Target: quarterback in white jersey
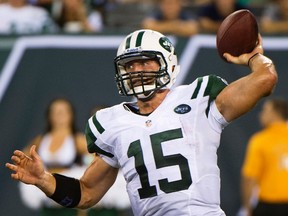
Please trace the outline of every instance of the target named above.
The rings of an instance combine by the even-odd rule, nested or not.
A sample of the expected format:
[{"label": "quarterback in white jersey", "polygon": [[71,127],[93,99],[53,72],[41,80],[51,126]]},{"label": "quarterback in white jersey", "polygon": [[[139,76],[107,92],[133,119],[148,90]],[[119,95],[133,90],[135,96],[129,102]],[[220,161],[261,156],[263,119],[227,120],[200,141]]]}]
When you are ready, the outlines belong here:
[{"label": "quarterback in white jersey", "polygon": [[109,164],[114,167],[122,168],[127,184],[127,189],[135,215],[212,215],[225,215],[220,208],[220,180],[216,153],[220,140],[220,136],[222,129],[227,123],[216,107],[213,101],[217,95],[226,85],[218,76],[208,76],[198,79],[190,85],[178,87],[170,91],[160,106],[152,114],[146,115],[138,115],[134,103],[123,103],[110,108],[99,111],[90,118],[86,131],[88,138],[88,148],[90,152],[96,152]]},{"label": "quarterback in white jersey", "polygon": [[45,171],[40,158],[35,151],[35,146],[30,149],[30,158],[20,151],[15,151],[12,157],[14,164],[7,163],[6,166],[13,171],[12,178],[30,184],[34,184],[53,200],[67,207],[89,208],[97,203],[109,189],[114,182],[120,167],[127,183],[127,189],[135,216],[225,216],[220,207],[220,177],[217,162],[217,149],[220,143],[221,131],[227,124],[250,110],[261,98],[270,94],[277,82],[277,73],[272,61],[267,57],[263,55],[262,40],[260,34],[258,43],[253,51],[236,57],[227,53],[223,55],[230,63],[249,66],[251,70],[250,74],[227,85],[223,79],[214,75],[200,77],[190,84],[171,88],[176,79],[179,69],[174,48],[168,38],[158,32],[146,29],[136,31],[128,35],[119,46],[116,58],[114,59],[116,72],[115,78],[120,94],[126,96],[132,96],[136,97],[136,102],[125,102],[96,112],[88,121],[86,129],[87,142],[89,151],[96,154],[95,158],[80,179],[75,179],[65,176]]}]

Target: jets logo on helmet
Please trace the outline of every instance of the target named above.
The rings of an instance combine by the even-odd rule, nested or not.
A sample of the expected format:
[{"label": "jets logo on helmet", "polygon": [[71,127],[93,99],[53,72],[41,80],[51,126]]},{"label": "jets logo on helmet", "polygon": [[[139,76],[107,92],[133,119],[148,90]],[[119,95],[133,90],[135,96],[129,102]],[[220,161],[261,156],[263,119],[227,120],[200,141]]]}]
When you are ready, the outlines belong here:
[{"label": "jets logo on helmet", "polygon": [[169,52],[171,52],[172,43],[170,41],[167,37],[161,37],[159,40],[160,45]]},{"label": "jets logo on helmet", "polygon": [[[177,63],[177,57],[175,53],[175,49],[169,39],[159,32],[144,29],[133,32],[124,39],[118,48],[117,55],[114,60],[115,68],[116,71],[115,78],[120,95],[129,96],[134,96],[145,99],[149,97],[158,90],[162,88],[170,88],[176,80],[179,71],[179,67]],[[132,77],[131,72],[126,72],[125,66],[127,63],[135,60],[142,60],[145,59],[152,59],[158,62],[160,67],[158,71],[147,71],[133,72],[133,76],[141,77],[142,84],[137,86],[133,86]],[[146,83],[143,81],[148,79],[153,80],[153,82]]]}]

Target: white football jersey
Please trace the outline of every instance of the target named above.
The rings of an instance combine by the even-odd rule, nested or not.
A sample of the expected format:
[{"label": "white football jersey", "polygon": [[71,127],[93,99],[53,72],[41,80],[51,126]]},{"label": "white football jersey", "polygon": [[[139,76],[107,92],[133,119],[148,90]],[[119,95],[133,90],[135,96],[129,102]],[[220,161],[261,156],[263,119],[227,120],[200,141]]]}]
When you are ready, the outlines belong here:
[{"label": "white football jersey", "polygon": [[96,152],[109,164],[114,167],[121,167],[127,184],[127,188],[134,214],[138,216],[190,216],[194,215],[217,216],[225,215],[220,206],[220,176],[217,161],[217,148],[219,147],[221,130],[228,124],[218,110],[214,102],[216,97],[227,84],[219,77],[210,74],[210,76],[200,77],[191,84],[177,87],[171,90],[158,108],[147,116],[137,114],[131,111],[131,103],[124,103],[99,111],[89,119],[86,129],[89,152]]}]

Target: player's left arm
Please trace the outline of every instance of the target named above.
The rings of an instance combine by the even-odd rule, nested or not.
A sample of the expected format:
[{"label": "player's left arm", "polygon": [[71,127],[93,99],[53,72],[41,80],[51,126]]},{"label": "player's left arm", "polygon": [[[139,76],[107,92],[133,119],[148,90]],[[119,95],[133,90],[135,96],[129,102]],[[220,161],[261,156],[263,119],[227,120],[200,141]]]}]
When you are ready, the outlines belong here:
[{"label": "player's left arm", "polygon": [[216,105],[220,112],[228,122],[229,122],[239,117],[247,112],[253,108],[261,98],[267,96],[271,94],[277,82],[278,77],[277,72],[271,59],[263,55],[264,51],[262,45],[262,39],[259,34],[259,40],[258,44],[252,52],[250,53],[243,54],[238,57],[233,56],[227,53],[224,54],[224,56],[228,62],[241,65],[247,65],[250,67],[251,73],[233,82],[225,88],[221,92],[216,99]]}]

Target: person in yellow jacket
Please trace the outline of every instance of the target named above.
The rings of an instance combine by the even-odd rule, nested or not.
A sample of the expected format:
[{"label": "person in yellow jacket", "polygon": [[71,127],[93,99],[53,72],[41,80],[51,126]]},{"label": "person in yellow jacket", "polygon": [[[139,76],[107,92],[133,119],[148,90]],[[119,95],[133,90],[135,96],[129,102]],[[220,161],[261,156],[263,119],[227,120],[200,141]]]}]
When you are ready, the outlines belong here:
[{"label": "person in yellow jacket", "polygon": [[[288,116],[288,102],[281,98],[269,98],[264,103],[259,116],[261,125],[263,126],[263,129],[252,136],[248,143],[247,150],[242,170],[242,183],[243,207],[246,209],[247,215],[258,216],[288,216],[288,126],[287,122]],[[254,208],[253,207],[251,201],[253,194],[256,195],[258,201]]]}]

